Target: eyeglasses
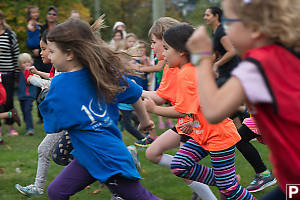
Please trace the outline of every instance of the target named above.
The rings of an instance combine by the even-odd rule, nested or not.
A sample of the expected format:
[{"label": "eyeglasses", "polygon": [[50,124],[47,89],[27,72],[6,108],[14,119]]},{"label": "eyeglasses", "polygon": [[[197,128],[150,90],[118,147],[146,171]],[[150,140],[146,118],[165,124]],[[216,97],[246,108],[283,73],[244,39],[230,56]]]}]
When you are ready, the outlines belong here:
[{"label": "eyeglasses", "polygon": [[224,29],[228,29],[228,26],[232,23],[237,22],[241,22],[244,20],[240,18],[222,18],[221,21],[223,25]]},{"label": "eyeglasses", "polygon": [[51,15],[56,16],[58,14],[54,13],[48,12],[48,15]]}]

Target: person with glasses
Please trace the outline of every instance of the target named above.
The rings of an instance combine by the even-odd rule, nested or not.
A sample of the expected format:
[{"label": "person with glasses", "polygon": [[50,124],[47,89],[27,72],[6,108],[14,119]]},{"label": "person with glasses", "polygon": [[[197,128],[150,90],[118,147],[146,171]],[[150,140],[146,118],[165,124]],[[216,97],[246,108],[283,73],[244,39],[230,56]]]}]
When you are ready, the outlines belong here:
[{"label": "person with glasses", "polygon": [[300,75],[300,26],[298,26],[300,19],[300,0],[274,0],[270,1],[260,0],[223,0],[222,2],[227,22],[230,22],[226,31],[230,40],[236,48],[243,61],[233,70],[231,78],[219,89],[215,83],[211,70],[212,64],[211,60],[203,55],[212,52],[212,42],[203,26],[199,27],[188,41],[187,45],[194,58],[194,62],[197,67],[198,81],[198,88],[203,114],[210,123],[217,123],[238,109],[241,103],[246,102],[251,110],[256,123],[262,135],[264,142],[270,149],[270,160],[273,165],[273,171],[279,186],[260,200],[271,200],[300,199],[300,193],[296,191],[300,180],[300,148],[299,141],[300,119],[299,115],[300,109],[299,99],[300,95],[300,84],[298,84]]},{"label": "person with glasses", "polygon": [[42,35],[45,30],[49,30],[50,31],[56,24],[57,26],[58,13],[58,9],[56,7],[52,6],[51,5],[48,9],[47,15],[46,18],[46,22],[41,28],[41,33]]}]

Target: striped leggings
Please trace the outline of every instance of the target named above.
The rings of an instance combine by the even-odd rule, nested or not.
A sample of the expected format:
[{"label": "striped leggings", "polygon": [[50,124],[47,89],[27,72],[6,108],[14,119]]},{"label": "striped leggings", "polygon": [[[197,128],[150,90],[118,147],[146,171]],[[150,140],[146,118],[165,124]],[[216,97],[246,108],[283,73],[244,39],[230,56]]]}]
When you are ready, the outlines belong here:
[{"label": "striped leggings", "polygon": [[[228,199],[235,200],[235,199],[240,200],[249,200],[256,199],[250,193],[237,182],[235,174],[235,145],[225,150],[219,151],[208,151],[204,149],[193,139],[189,139],[179,150],[173,158],[171,165],[171,170],[176,176],[204,183],[205,184],[213,186],[217,186],[221,193]],[[197,163],[209,154],[211,161],[213,169]]]}]

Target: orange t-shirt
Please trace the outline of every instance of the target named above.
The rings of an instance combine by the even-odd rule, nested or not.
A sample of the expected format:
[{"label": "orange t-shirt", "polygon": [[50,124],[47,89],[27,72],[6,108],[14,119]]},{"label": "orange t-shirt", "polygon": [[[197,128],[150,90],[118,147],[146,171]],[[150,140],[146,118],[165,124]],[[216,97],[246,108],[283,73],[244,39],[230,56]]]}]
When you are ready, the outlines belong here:
[{"label": "orange t-shirt", "polygon": [[[180,70],[177,74],[177,87],[176,102],[174,106],[174,109],[182,113],[191,114],[191,117],[187,116],[184,120],[179,120],[177,126],[179,126],[182,122],[186,122],[190,117],[193,121],[193,132],[189,135],[205,149],[209,151],[219,151],[227,149],[234,145],[241,139],[238,133],[232,120],[228,118],[219,123],[214,125],[207,122],[201,111],[200,107],[200,103],[197,86],[197,72],[195,67],[190,63],[189,63],[182,66]],[[184,134],[178,129],[177,129],[179,133]]]},{"label": "orange t-shirt", "polygon": [[156,91],[157,95],[169,101],[173,104],[175,102],[176,98],[177,85],[176,82],[177,73],[179,70],[179,68],[169,68],[168,65],[165,65],[163,71],[163,76],[158,89]]}]

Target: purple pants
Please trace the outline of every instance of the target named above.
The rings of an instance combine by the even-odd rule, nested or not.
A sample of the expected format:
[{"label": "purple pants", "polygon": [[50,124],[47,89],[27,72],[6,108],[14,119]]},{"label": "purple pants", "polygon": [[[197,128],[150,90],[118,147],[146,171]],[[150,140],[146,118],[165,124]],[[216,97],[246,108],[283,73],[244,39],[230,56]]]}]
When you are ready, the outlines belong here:
[{"label": "purple pants", "polygon": [[[48,195],[51,200],[68,200],[70,196],[71,196],[82,190],[87,186],[91,184],[97,180],[89,174],[89,173],[85,168],[80,165],[75,158],[68,166],[64,168],[60,174],[51,182],[48,188]],[[132,180],[116,175],[110,178],[105,184],[113,194],[116,194],[126,200],[162,200],[157,197],[143,187],[138,181]]]}]

